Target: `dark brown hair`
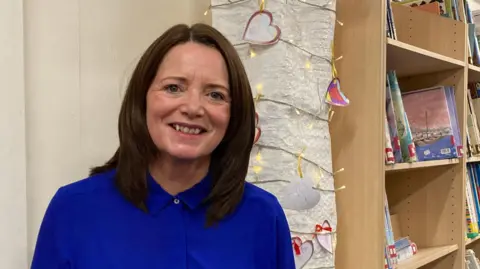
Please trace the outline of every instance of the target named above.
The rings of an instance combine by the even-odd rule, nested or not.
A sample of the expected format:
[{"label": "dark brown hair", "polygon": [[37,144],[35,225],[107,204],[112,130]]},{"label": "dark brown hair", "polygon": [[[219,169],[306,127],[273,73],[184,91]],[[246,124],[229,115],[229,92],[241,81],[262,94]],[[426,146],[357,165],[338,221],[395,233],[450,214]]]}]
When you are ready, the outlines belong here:
[{"label": "dark brown hair", "polygon": [[145,200],[147,196],[146,174],[149,165],[157,155],[158,151],[149,134],[146,123],[146,96],[149,88],[165,55],[175,46],[191,41],[215,48],[223,55],[228,71],[231,101],[230,112],[230,120],[225,136],[219,145],[213,152],[211,158],[210,170],[213,180],[213,187],[208,197],[204,202],[208,204],[207,215],[207,223],[212,224],[220,220],[228,214],[232,213],[241,200],[243,193],[255,128],[255,110],[250,85],[243,65],[234,47],[219,31],[206,24],[195,24],[190,27],[179,23],[166,31],[149,46],[139,61],[129,82],[121,107],[118,122],[119,146],[114,155],[103,165],[91,169],[90,175],[101,173],[116,168],[116,184],[123,196],[135,205],[143,210],[147,211]]}]

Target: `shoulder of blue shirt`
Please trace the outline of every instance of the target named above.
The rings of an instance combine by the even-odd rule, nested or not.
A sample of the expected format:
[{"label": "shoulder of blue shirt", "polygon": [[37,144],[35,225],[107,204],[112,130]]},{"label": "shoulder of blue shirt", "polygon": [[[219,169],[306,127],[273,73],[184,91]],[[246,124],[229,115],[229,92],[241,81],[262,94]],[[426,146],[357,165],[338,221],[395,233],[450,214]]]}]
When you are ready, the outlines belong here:
[{"label": "shoulder of blue shirt", "polygon": [[[88,177],[60,187],[55,193],[50,205],[58,209],[62,208],[68,211],[70,206],[74,204],[78,205],[82,203],[82,200],[91,201],[97,197],[105,199],[105,194],[119,193],[115,187],[114,180],[115,171],[110,171],[94,175]],[[264,210],[270,214],[278,215],[282,216],[284,213],[276,196],[265,190],[246,181],[245,185],[244,196],[241,203],[244,204],[249,204],[254,203],[258,210],[259,209]],[[57,206],[51,204],[56,202]]]}]

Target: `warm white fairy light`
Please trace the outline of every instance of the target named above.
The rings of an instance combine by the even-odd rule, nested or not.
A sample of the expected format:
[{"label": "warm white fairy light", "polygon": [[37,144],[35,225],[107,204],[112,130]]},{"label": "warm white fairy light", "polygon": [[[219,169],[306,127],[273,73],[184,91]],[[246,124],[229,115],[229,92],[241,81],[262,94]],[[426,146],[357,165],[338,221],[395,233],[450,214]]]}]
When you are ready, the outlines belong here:
[{"label": "warm white fairy light", "polygon": [[252,168],[254,172],[254,173],[258,175],[262,170],[262,167],[258,165],[254,166]]},{"label": "warm white fairy light", "polygon": [[257,162],[262,163],[262,158],[261,153],[262,152],[258,151],[255,158]]},{"label": "warm white fairy light", "polygon": [[335,175],[344,171],[344,168],[340,168],[340,169],[334,172],[333,175]]},{"label": "warm white fairy light", "polygon": [[307,59],[305,64],[305,68],[308,69],[312,68],[311,67],[311,63],[309,59]]},{"label": "warm white fairy light", "polygon": [[255,51],[254,51],[251,47],[249,51],[250,53],[250,58],[254,58],[256,55]]}]

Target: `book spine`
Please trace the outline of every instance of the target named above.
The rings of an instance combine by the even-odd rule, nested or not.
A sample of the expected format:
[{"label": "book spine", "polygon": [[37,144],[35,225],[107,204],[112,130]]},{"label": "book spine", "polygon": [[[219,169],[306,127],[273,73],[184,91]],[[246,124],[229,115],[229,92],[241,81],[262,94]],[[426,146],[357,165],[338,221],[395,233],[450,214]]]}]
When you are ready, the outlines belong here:
[{"label": "book spine", "polygon": [[403,104],[401,92],[396,75],[396,72],[393,70],[389,70],[387,74],[388,79],[390,84],[391,96],[393,103],[396,119],[397,130],[400,143],[403,161],[408,162],[414,162],[418,161],[411,131],[408,122],[408,118],[405,112]]},{"label": "book spine", "polygon": [[[474,223],[476,223],[476,220],[473,209],[473,201],[471,185],[469,180],[466,181],[466,216],[467,232],[467,236],[468,238],[472,237],[468,234],[471,234],[478,233],[478,227],[476,230]],[[468,173],[467,175],[467,179],[468,179]]]},{"label": "book spine", "polygon": [[391,223],[389,207],[386,191],[384,191],[384,213],[385,223],[386,243],[389,255],[389,260],[390,260],[392,264],[397,264],[397,255],[395,247],[395,243],[392,225]]},{"label": "book spine", "polygon": [[447,98],[447,103],[449,114],[454,140],[454,144],[456,149],[456,153],[455,153],[457,157],[463,157],[463,147],[462,142],[460,136],[460,132],[459,128],[457,112],[456,105],[454,89],[453,87],[445,87],[445,94]]},{"label": "book spine", "polygon": [[385,121],[384,119],[385,124],[384,129],[385,127],[385,160],[386,164],[394,164],[395,162],[395,158],[393,152],[390,135],[387,117],[385,113]]},{"label": "book spine", "polygon": [[398,163],[404,162],[403,161],[402,153],[401,149],[400,142],[398,135],[395,113],[393,103],[391,96],[391,92],[389,83],[387,77],[386,86],[386,111],[387,119],[389,127],[390,137],[392,145],[394,157],[395,157],[395,162]]}]

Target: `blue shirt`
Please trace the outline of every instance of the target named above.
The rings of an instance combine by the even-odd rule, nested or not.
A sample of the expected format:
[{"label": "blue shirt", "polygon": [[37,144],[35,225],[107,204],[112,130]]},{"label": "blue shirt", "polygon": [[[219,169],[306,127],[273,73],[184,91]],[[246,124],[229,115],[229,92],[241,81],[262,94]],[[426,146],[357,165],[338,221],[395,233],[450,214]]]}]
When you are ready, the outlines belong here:
[{"label": "blue shirt", "polygon": [[47,209],[38,236],[31,269],[295,269],[293,252],[288,224],[283,211],[276,198],[271,194],[247,182],[241,202],[234,213],[212,227],[205,227],[206,207],[200,203],[209,194],[211,180],[209,176],[190,189],[175,196],[168,194],[148,175],[149,198],[145,201],[150,213],[142,211],[126,200],[114,186],[114,171],[93,176],[62,187],[56,192]]}]

